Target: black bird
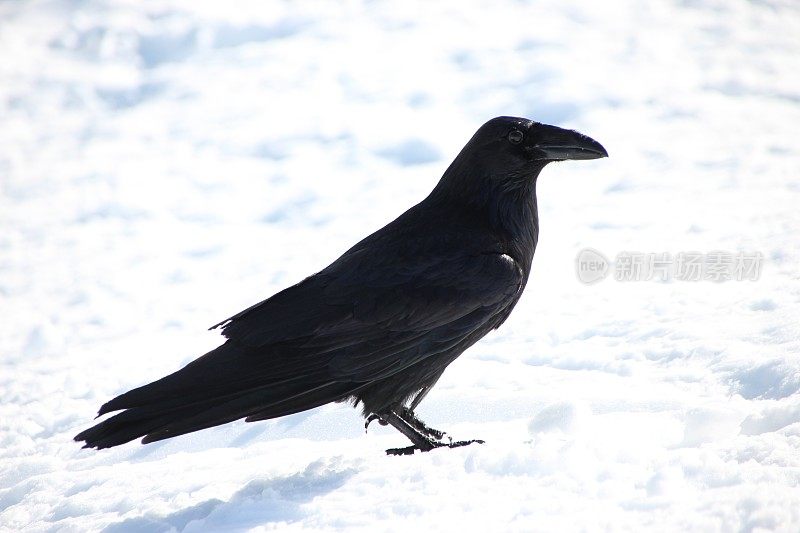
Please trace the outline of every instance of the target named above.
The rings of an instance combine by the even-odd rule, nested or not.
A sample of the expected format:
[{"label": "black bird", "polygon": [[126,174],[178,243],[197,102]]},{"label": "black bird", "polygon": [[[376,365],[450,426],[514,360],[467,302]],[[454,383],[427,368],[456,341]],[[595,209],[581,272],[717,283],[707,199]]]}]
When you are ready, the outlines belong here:
[{"label": "black bird", "polygon": [[245,418],[247,422],[277,418],[341,400],[361,406],[368,425],[373,419],[396,428],[413,442],[411,447],[387,450],[394,455],[481,442],[444,440],[445,433],[431,429],[415,416],[414,410],[447,368],[462,352],[505,321],[519,299],[528,279],[539,232],[535,186],[540,171],[552,161],[594,159],[609,155],[599,143],[583,134],[521,118],[497,117],[483,125],[455,158],[429,196],[381,229],[356,244],[325,269],[210,328],[220,328],[227,342],[172,374],[114,398],[101,407],[98,416],[114,411],[123,411],[78,434],[74,439],[99,450],[143,437],[144,444]]}]

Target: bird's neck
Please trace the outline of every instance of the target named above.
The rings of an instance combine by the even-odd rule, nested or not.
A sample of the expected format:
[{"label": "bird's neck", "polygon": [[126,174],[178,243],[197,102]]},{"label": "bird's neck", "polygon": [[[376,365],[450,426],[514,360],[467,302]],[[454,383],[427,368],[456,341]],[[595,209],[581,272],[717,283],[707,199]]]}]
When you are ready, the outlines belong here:
[{"label": "bird's neck", "polygon": [[488,215],[492,229],[503,238],[508,249],[507,253],[523,264],[526,277],[530,269],[538,238],[539,225],[536,192],[536,181],[534,178],[528,186],[503,196],[499,198],[488,207]]},{"label": "bird's neck", "polygon": [[[430,196],[429,200],[452,208],[457,206],[462,217],[469,219],[473,223],[485,228],[494,235],[503,250],[523,265],[526,275],[530,268],[538,237],[538,215],[536,193],[536,182],[541,168],[517,180],[511,180],[505,177],[490,177],[476,176],[463,168],[455,169],[451,166]],[[510,182],[515,186],[509,187]]]}]

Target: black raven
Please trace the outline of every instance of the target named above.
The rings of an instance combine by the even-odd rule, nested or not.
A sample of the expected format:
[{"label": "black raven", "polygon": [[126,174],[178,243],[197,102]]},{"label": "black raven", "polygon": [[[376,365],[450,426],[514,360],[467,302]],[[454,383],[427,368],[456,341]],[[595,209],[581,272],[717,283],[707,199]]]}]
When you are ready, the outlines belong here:
[{"label": "black raven", "polygon": [[392,425],[412,441],[411,447],[386,450],[394,455],[481,442],[444,440],[445,433],[429,428],[413,412],[447,367],[469,347],[506,320],[526,286],[538,237],[538,221],[535,185],[540,171],[552,161],[601,158],[609,155],[598,142],[582,134],[522,118],[497,117],[484,124],[455,158],[429,196],[381,229],[360,241],[325,269],[210,328],[220,328],[227,342],[172,374],[118,396],[100,407],[98,416],[114,411],[123,411],[78,434],[74,439],[99,450],[143,437],[144,444],[245,418],[248,422],[281,417],[340,400],[361,404],[367,425],[373,420]]}]

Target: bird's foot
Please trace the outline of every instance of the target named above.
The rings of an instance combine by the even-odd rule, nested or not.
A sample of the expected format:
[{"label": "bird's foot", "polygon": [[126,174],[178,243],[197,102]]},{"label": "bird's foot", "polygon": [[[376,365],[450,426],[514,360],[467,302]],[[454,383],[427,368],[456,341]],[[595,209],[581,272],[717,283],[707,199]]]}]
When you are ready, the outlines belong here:
[{"label": "bird's foot", "polygon": [[463,447],[475,443],[484,444],[485,441],[478,439],[472,439],[472,440],[449,442],[439,442],[433,441],[420,445],[414,445],[402,448],[392,448],[386,450],[386,454],[395,456],[404,455],[413,455],[418,450],[421,452],[426,452],[436,448],[440,448],[444,447],[451,448]]},{"label": "bird's foot", "polygon": [[386,454],[389,455],[399,456],[402,455],[413,455],[417,450],[424,451],[430,451],[428,450],[423,450],[419,447],[415,445],[402,448],[391,448],[386,450]]},{"label": "bird's foot", "polygon": [[467,440],[451,442],[447,445],[450,448],[454,448],[466,446],[474,443],[481,444],[485,444],[485,441],[480,439],[470,439],[472,440]]},{"label": "bird's foot", "polygon": [[391,425],[409,439],[414,445],[403,448],[395,448],[386,450],[387,455],[409,455],[414,453],[418,450],[424,452],[443,447],[454,448],[468,445],[474,443],[485,443],[481,440],[454,441],[449,436],[446,441],[440,440],[445,436],[444,432],[428,428],[423,422],[416,418],[411,410],[404,407],[397,411],[388,411],[379,415],[370,415],[367,420],[366,426],[373,420],[378,420]]}]

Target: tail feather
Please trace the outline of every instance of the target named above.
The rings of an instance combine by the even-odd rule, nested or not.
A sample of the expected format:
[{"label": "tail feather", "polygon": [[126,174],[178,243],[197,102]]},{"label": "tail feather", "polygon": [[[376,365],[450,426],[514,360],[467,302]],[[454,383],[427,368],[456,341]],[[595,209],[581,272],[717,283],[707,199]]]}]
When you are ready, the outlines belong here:
[{"label": "tail feather", "polygon": [[85,443],[83,447],[101,449],[120,445],[140,437],[161,427],[172,419],[176,419],[198,411],[203,407],[195,405],[179,409],[168,409],[162,410],[150,407],[142,407],[130,409],[117,414],[76,435],[73,440]]},{"label": "tail feather", "polygon": [[131,390],[112,399],[100,408],[98,415],[120,410],[146,406],[154,403],[184,405],[193,400],[203,401],[211,397],[234,395],[244,391],[291,381],[309,381],[324,380],[327,373],[324,368],[327,361],[322,358],[291,357],[280,353],[264,353],[264,349],[256,349],[230,340],[188,364],[182,369],[146,385]]},{"label": "tail feather", "polygon": [[309,409],[343,398],[351,393],[354,385],[341,383],[328,383],[323,385],[289,393],[281,387],[271,387],[243,393],[235,397],[209,399],[182,406],[166,406],[156,405],[130,408],[78,434],[74,440],[86,442],[84,447],[101,449],[116,446],[143,437],[144,444],[212,427],[244,418],[248,421],[262,420],[279,417]]},{"label": "tail feather", "polygon": [[[260,402],[254,406],[256,399],[249,395],[212,408],[207,411],[168,424],[157,430],[149,432],[141,442],[145,444],[215,426],[243,418],[248,422],[271,419],[292,414],[317,407],[340,399],[352,394],[353,386],[349,384],[335,383],[330,383],[299,393],[292,397],[268,404]],[[265,411],[270,411],[270,416],[257,416]]]},{"label": "tail feather", "polygon": [[293,358],[271,353],[264,354],[230,340],[176,372],[154,382],[132,390],[114,398],[101,407],[99,416],[112,411],[123,411],[76,435],[75,440],[85,442],[84,447],[101,449],[119,445],[143,437],[142,443],[148,443],[245,418],[249,421],[273,418],[309,409],[344,398],[360,387],[359,383],[333,382],[324,367],[324,358]]}]

